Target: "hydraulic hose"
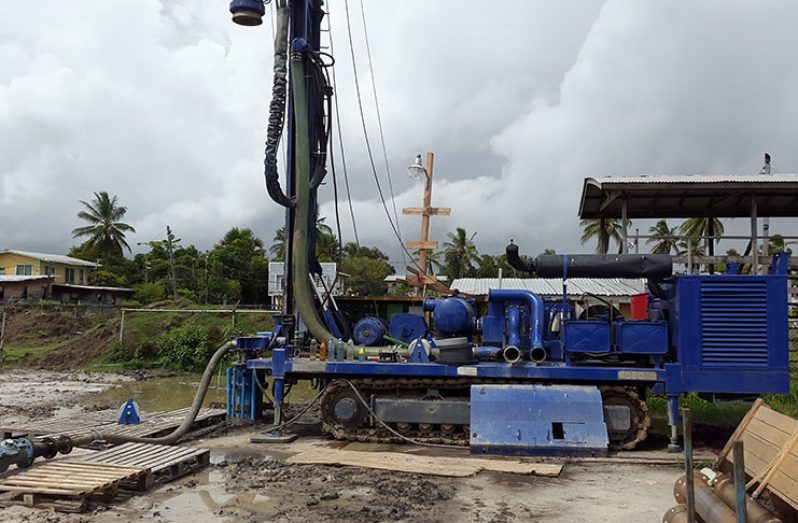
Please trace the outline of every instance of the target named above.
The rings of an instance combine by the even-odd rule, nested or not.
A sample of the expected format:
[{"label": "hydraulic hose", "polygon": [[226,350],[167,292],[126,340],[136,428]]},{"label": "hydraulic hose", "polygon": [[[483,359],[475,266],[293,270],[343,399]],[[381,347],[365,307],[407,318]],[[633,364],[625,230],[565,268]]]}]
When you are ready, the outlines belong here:
[{"label": "hydraulic hose", "polygon": [[310,198],[310,158],[309,127],[304,72],[304,65],[302,55],[292,55],[291,64],[291,76],[293,92],[295,135],[295,207],[292,279],[295,295],[295,300],[298,312],[311,334],[319,341],[325,341],[335,337],[328,330],[319,317],[309,280],[308,253],[308,237]]},{"label": "hydraulic hose", "polygon": [[293,207],[294,203],[285,194],[280,185],[277,165],[278,149],[283,129],[287,90],[286,83],[287,72],[286,70],[288,39],[289,15],[287,6],[279,2],[276,7],[276,28],[274,46],[274,76],[272,90],[272,99],[270,103],[265,152],[264,167],[265,180],[268,194],[276,203],[288,208]]},{"label": "hydraulic hose", "polygon": [[115,434],[93,433],[71,439],[74,446],[85,446],[98,439],[117,444],[129,442],[160,444],[173,444],[189,432],[201,408],[212,379],[218,366],[228,352],[237,346],[233,340],[221,346],[211,357],[203,374],[189,413],[185,416],[180,426],[168,435],[157,437],[143,437],[127,436]]}]

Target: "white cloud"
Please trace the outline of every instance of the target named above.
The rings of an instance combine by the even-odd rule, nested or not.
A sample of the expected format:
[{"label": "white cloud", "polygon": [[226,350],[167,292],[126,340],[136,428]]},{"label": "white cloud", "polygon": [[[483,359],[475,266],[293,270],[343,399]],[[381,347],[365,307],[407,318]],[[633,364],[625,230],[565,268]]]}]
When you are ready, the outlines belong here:
[{"label": "white cloud", "polygon": [[[576,211],[583,177],[591,175],[684,172],[756,172],[763,151],[770,150],[780,171],[798,171],[798,153],[791,143],[798,129],[798,66],[791,56],[791,35],[798,19],[798,5],[786,0],[759,2],[709,0],[662,2],[632,0],[438,3],[419,0],[392,3],[364,1],[389,155],[398,207],[420,205],[421,189],[407,178],[404,170],[416,152],[436,151],[434,205],[453,207],[452,217],[433,219],[433,236],[441,242],[456,225],[477,232],[477,243],[485,252],[499,252],[511,236],[530,253],[547,247],[578,252]],[[31,17],[27,4],[3,2],[0,11],[0,247],[65,252],[75,241],[70,238],[79,201],[102,189],[119,195],[137,232],[130,243],[156,238],[169,223],[184,242],[207,248],[232,226],[251,226],[268,243],[284,214],[266,197],[262,177],[262,150],[272,64],[269,25],[253,30],[232,25],[222,0],[52,0],[40,3],[39,16]],[[361,240],[401,257],[376,194],[360,128],[341,1],[330,1],[345,144]],[[361,85],[376,164],[384,177],[357,0],[350,3]],[[400,223],[407,239],[417,237],[418,218],[406,217]],[[329,223],[333,224],[330,183],[321,196]],[[342,198],[345,240],[351,240],[347,206]]]}]

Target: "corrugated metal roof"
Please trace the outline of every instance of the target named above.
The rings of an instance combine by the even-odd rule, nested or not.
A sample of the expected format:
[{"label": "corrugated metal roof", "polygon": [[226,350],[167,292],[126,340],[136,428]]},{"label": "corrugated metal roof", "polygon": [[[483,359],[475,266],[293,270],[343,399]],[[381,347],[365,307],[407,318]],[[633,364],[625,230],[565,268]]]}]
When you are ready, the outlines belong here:
[{"label": "corrugated metal roof", "polygon": [[[464,293],[476,295],[487,295],[490,288],[516,289],[529,290],[542,296],[562,296],[562,279],[546,278],[502,278],[500,282],[499,278],[461,278],[453,281],[450,288],[459,290]],[[602,296],[619,296],[623,297],[646,292],[646,279],[623,279],[617,278],[609,279],[572,278],[567,280],[567,292],[569,296],[580,296],[586,293]]]},{"label": "corrugated metal roof", "polygon": [[798,196],[798,174],[717,174],[713,175],[657,175],[611,176],[584,179],[579,208],[579,218],[584,219],[621,219],[625,203],[627,218],[635,219],[685,218],[707,216],[719,218],[734,217],[750,217],[754,201],[759,217],[798,217],[798,207],[794,204]]},{"label": "corrugated metal roof", "polygon": [[9,283],[31,281],[49,280],[54,278],[53,276],[49,276],[41,275],[37,276],[29,275],[0,275],[0,283],[8,282]]},{"label": "corrugated metal roof", "polygon": [[791,173],[767,175],[761,174],[740,174],[690,175],[664,175],[660,174],[654,175],[612,176],[596,177],[592,179],[599,184],[657,183],[761,183],[765,184],[772,183],[798,183],[798,174]]},{"label": "corrugated metal roof", "polygon": [[23,256],[48,262],[88,267],[94,267],[99,266],[99,264],[63,255],[39,253],[9,249],[1,252],[0,254],[7,253]]},{"label": "corrugated metal roof", "polygon": [[129,288],[120,287],[100,286],[78,285],[72,284],[54,284],[54,287],[57,287],[67,289],[71,289],[93,291],[125,292],[135,292],[135,289]]}]

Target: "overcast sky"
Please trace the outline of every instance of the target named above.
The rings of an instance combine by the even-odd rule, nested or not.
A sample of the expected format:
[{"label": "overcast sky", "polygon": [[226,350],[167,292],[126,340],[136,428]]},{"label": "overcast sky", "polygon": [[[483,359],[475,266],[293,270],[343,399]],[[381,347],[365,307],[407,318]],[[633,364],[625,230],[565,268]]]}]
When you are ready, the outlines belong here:
[{"label": "overcast sky", "polygon": [[[434,205],[453,207],[451,218],[433,218],[433,239],[441,240],[457,225],[475,233],[480,251],[500,253],[511,236],[530,254],[554,247],[559,252],[590,252],[594,245],[580,246],[577,212],[582,180],[588,176],[654,173],[757,173],[764,150],[771,152],[776,172],[798,172],[798,60],[794,57],[798,2],[730,0],[648,1],[641,0],[483,1],[363,0],[397,207],[420,206],[421,185],[408,178],[406,168],[417,152],[436,152]],[[78,242],[71,238],[80,201],[101,190],[118,195],[138,233],[130,236],[130,244],[164,238],[167,223],[185,243],[207,249],[232,226],[250,226],[268,245],[284,214],[266,196],[262,174],[262,152],[272,67],[271,18],[259,28],[242,28],[230,22],[226,0],[39,0],[33,13],[29,2],[0,1],[0,247],[62,253]],[[401,254],[378,199],[360,127],[342,0],[330,0],[329,5],[345,146],[361,242],[380,247],[401,263]],[[378,170],[387,191],[386,174],[380,151],[359,0],[349,2],[359,79]],[[418,239],[418,217],[400,220],[405,239]],[[331,186],[322,190],[323,211],[333,223]],[[347,209],[342,201],[344,241],[353,240]]]}]

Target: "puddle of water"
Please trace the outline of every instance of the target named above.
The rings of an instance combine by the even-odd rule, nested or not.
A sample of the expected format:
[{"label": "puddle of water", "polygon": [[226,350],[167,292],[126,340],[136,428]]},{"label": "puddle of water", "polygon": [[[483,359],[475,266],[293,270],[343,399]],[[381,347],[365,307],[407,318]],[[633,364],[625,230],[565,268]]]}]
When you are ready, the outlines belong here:
[{"label": "puddle of water", "polygon": [[[81,400],[82,405],[119,407],[131,397],[143,411],[160,411],[180,409],[191,405],[201,378],[201,374],[187,374],[183,375],[140,381],[128,382],[95,395],[84,396]],[[214,378],[210,386],[204,402],[205,406],[215,403],[225,404],[226,385],[224,378],[218,381]]]},{"label": "puddle of water", "polygon": [[174,523],[192,523],[240,521],[244,517],[248,517],[254,513],[264,513],[276,507],[276,501],[262,494],[254,493],[233,494],[225,492],[224,472],[216,470],[206,470],[191,477],[198,484],[191,488],[185,487],[176,493],[163,490],[153,493],[152,497],[156,503],[153,512],[159,512],[161,518]]},{"label": "puddle of water", "polygon": [[[143,411],[159,411],[180,409],[191,405],[202,374],[187,374],[183,375],[139,381],[127,382],[99,393],[84,396],[81,400],[81,405],[112,407],[118,407],[132,397]],[[307,402],[314,398],[318,392],[310,386],[310,381],[303,381],[294,385],[287,399],[287,403]],[[208,406],[212,403],[225,404],[226,398],[226,380],[222,376],[220,380],[215,377],[212,381],[205,399],[204,406]],[[271,392],[271,378],[266,385]]]}]

